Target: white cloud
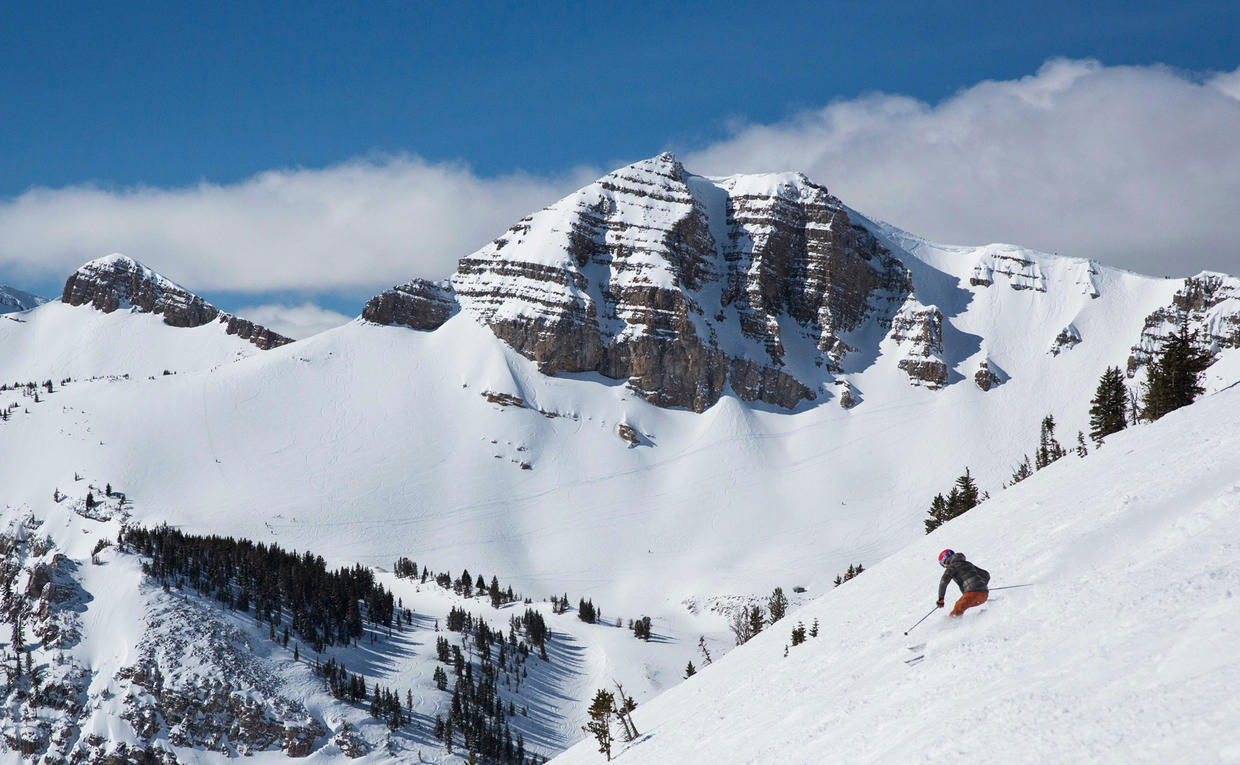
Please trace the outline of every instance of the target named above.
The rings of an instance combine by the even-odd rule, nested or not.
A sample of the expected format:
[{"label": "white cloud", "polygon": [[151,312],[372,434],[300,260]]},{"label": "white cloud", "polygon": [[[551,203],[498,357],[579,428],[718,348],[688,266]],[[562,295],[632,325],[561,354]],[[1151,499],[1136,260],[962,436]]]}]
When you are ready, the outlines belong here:
[{"label": "white cloud", "polygon": [[727,139],[682,157],[688,167],[708,175],[797,169],[826,185],[852,207],[918,234],[946,243],[980,244],[999,240],[1084,257],[1153,274],[1185,274],[1208,268],[1240,274],[1240,69],[1204,79],[1163,67],[1106,67],[1094,61],[1050,60],[1033,75],[1016,80],[979,82],[934,106],[902,96],[878,94],[831,104],[775,124],[741,126]]},{"label": "white cloud", "polygon": [[301,339],[347,323],[354,318],[332,310],[326,309],[309,302],[298,305],[289,305],[276,303],[248,306],[237,309],[234,314],[264,326],[290,338]]},{"label": "white cloud", "polygon": [[[800,169],[861,211],[941,242],[974,244],[1002,241],[1087,257],[1149,273],[1187,273],[1208,267],[1240,274],[1240,71],[1200,77],[1161,67],[1107,67],[1092,61],[1051,60],[1028,78],[980,82],[935,105],[898,95],[877,94],[838,102],[768,125],[741,125],[729,138],[681,156],[690,171],[711,174]],[[190,187],[109,189],[86,186],[32,190],[0,203],[0,273],[50,281],[61,279],[84,261],[114,251],[125,252],[195,291],[244,291],[267,303],[262,293],[376,290],[418,276],[437,278],[451,273],[458,258],[480,247],[518,219],[595,178],[596,170],[575,169],[550,178],[522,174],[484,179],[465,167],[402,156],[348,162],[327,168],[273,170],[230,185],[204,183]]]},{"label": "white cloud", "polygon": [[400,283],[414,276],[443,277],[452,272],[458,258],[480,247],[517,220],[594,177],[595,171],[575,170],[552,179],[521,175],[482,179],[463,166],[428,163],[416,157],[404,156],[350,162],[322,169],[273,170],[231,185],[203,184],[179,189],[139,188],[117,190],[83,186],[55,189],[37,188],[0,203],[0,269],[33,277],[62,278],[85,261],[114,251],[125,253],[195,291],[227,290],[256,293],[272,290],[328,290]]}]

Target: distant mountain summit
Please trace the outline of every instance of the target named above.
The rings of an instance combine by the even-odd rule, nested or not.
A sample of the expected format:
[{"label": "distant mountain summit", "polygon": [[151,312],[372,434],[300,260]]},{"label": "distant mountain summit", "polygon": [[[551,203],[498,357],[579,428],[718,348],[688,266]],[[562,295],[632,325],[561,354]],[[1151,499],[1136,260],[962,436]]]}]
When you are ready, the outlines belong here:
[{"label": "distant mountain summit", "polygon": [[[1090,305],[1108,284],[1125,293],[1131,286],[1123,273],[1084,259],[1066,258],[999,243],[974,248],[938,245],[861,215],[799,172],[707,178],[689,173],[673,155],[665,153],[615,171],[520,221],[491,243],[462,259],[448,282],[414,280],[371,298],[361,316],[373,322],[433,331],[461,310],[548,374],[592,371],[620,381],[654,405],[706,410],[725,393],[790,409],[832,396],[847,408],[860,402],[859,375],[880,361],[914,386],[937,390],[966,379],[985,392],[1006,381],[1009,360],[990,357],[996,347],[1009,355],[1034,335],[1047,334],[1033,353],[1057,356],[1080,344]],[[1204,274],[1185,280],[1173,298],[1163,297],[1130,342],[1127,372],[1133,377],[1169,331],[1185,320],[1217,347],[1240,347],[1240,282],[1231,276]],[[1160,293],[1176,284],[1142,278],[1142,289]]]},{"label": "distant mountain summit", "polygon": [[165,324],[175,327],[190,328],[218,321],[229,335],[237,335],[264,351],[293,341],[260,325],[225,312],[133,259],[120,254],[113,254],[85,263],[67,279],[61,299],[63,303],[74,306],[89,305],[105,313],[110,313],[120,308],[128,308],[132,311],[161,315]]},{"label": "distant mountain summit", "polygon": [[12,313],[26,311],[48,302],[48,299],[8,286],[0,285],[0,314]]},{"label": "distant mountain summit", "polygon": [[548,374],[593,371],[614,379],[627,379],[634,390],[653,403],[702,411],[714,404],[728,387],[743,400],[758,400],[788,408],[817,397],[814,369],[839,370],[851,347],[844,337],[872,315],[888,323],[913,289],[907,269],[823,187],[796,173],[707,178],[688,173],[673,155],[666,153],[618,170],[521,221],[481,250],[462,259],[449,285],[412,282],[375,298],[362,317],[382,323],[402,323],[422,330],[435,327],[460,307]]}]

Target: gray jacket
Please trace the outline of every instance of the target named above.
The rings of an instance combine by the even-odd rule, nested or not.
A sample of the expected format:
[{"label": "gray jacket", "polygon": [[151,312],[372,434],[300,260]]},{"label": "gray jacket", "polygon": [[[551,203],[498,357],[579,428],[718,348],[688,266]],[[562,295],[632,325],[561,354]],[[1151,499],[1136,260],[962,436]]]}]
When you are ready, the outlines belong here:
[{"label": "gray jacket", "polygon": [[938,597],[940,601],[944,599],[948,582],[955,581],[963,593],[972,592],[988,593],[988,583],[990,576],[988,572],[967,561],[965,554],[957,552],[949,558],[940,582]]}]

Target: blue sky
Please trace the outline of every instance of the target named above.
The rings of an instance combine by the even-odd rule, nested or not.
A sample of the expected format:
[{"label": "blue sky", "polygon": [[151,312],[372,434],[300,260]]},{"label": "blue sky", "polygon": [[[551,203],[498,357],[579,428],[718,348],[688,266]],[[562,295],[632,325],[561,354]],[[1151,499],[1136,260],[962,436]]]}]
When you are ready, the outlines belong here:
[{"label": "blue sky", "polygon": [[[966,3],[885,2],[774,4],[710,3],[484,3],[214,3],[10,4],[0,30],[0,201],[12,217],[30,208],[32,189],[96,189],[131,199],[136,190],[181,190],[205,183],[232,190],[265,171],[319,171],[353,163],[389,170],[394,157],[419,167],[450,168],[495,193],[491,180],[507,184],[513,211],[543,204],[584,178],[668,148],[709,159],[759,125],[788,130],[831,104],[861,103],[874,92],[904,96],[933,110],[988,81],[1013,82],[1036,75],[1049,59],[1095,60],[1109,70],[1129,65],[1153,78],[1165,73],[1190,85],[1240,67],[1240,4],[1233,2]],[[201,290],[227,307],[307,300],[355,315],[363,297],[393,281],[398,270],[390,268],[346,278],[347,284],[274,279],[257,286],[223,279]],[[0,281],[54,294],[64,275],[52,270],[90,250],[89,242],[42,253],[42,270],[17,237],[6,237],[0,208]],[[460,241],[482,244],[504,224],[471,219],[461,223],[478,229]],[[412,251],[407,275],[443,275],[442,252],[427,266]],[[128,237],[100,234],[99,255],[131,243]],[[202,267],[168,274],[190,286]],[[155,248],[135,255],[166,272]],[[812,150],[803,163],[795,152],[780,161],[811,165]],[[1008,231],[978,230],[977,237],[1004,236]]]}]

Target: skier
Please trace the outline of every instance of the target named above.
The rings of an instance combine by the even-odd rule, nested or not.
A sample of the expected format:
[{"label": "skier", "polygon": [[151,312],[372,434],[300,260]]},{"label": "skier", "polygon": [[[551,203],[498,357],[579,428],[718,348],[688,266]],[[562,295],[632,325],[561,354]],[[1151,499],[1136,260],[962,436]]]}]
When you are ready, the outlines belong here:
[{"label": "skier", "polygon": [[948,583],[954,580],[961,589],[962,595],[952,609],[949,616],[956,617],[961,616],[965,610],[985,603],[988,598],[988,583],[990,576],[988,572],[969,562],[964,554],[945,549],[939,555],[939,564],[946,569],[941,578],[938,593],[937,607],[942,608],[945,603],[944,599]]}]

